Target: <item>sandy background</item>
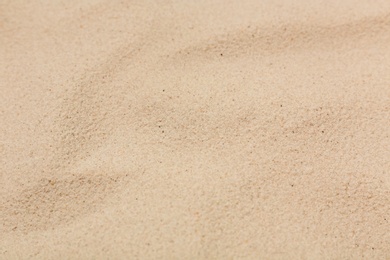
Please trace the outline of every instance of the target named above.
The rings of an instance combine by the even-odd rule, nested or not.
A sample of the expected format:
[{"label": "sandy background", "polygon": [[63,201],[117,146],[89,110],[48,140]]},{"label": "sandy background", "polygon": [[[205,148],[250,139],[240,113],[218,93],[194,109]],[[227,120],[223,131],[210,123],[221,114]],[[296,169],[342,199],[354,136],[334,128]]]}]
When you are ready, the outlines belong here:
[{"label": "sandy background", "polygon": [[0,9],[0,259],[333,259],[390,259],[390,1],[267,1],[182,1],[52,0],[43,1],[1,0]]}]

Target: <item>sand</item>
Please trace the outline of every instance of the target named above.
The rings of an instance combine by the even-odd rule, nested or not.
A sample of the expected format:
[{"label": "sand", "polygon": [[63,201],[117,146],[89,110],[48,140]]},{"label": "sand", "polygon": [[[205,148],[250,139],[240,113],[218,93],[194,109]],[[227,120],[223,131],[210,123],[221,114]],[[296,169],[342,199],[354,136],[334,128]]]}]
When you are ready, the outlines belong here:
[{"label": "sand", "polygon": [[318,1],[225,1],[180,1],[54,0],[48,1],[2,0],[0,7],[0,259],[390,259],[390,1]]}]

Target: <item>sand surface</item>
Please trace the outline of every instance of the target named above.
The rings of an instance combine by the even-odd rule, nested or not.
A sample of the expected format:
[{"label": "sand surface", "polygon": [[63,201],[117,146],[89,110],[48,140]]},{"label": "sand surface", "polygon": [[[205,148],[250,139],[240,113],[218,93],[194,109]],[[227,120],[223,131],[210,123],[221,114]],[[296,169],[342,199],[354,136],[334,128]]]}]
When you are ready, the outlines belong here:
[{"label": "sand surface", "polygon": [[1,0],[0,8],[0,259],[390,259],[390,1],[354,0],[334,1],[254,1],[203,0],[191,1],[48,0],[44,1]]}]

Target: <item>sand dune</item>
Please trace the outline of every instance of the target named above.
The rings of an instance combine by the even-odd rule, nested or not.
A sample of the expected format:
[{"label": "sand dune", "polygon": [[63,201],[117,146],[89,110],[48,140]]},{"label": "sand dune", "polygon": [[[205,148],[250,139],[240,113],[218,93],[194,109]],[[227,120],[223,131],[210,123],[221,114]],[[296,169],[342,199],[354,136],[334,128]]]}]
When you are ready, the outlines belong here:
[{"label": "sand dune", "polygon": [[390,253],[390,3],[383,1],[167,1],[107,1],[103,0],[67,1],[16,1],[0,2],[0,221],[0,259],[320,259],[389,259]]}]

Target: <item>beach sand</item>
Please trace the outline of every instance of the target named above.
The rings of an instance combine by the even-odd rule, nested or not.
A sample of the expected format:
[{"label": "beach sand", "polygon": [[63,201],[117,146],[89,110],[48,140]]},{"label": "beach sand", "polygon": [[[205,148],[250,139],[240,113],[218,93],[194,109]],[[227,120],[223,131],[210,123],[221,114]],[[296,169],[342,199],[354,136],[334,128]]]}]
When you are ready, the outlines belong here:
[{"label": "beach sand", "polygon": [[50,1],[2,0],[0,7],[0,259],[390,259],[390,1],[291,1],[236,1],[218,0],[180,1],[54,0]]}]

